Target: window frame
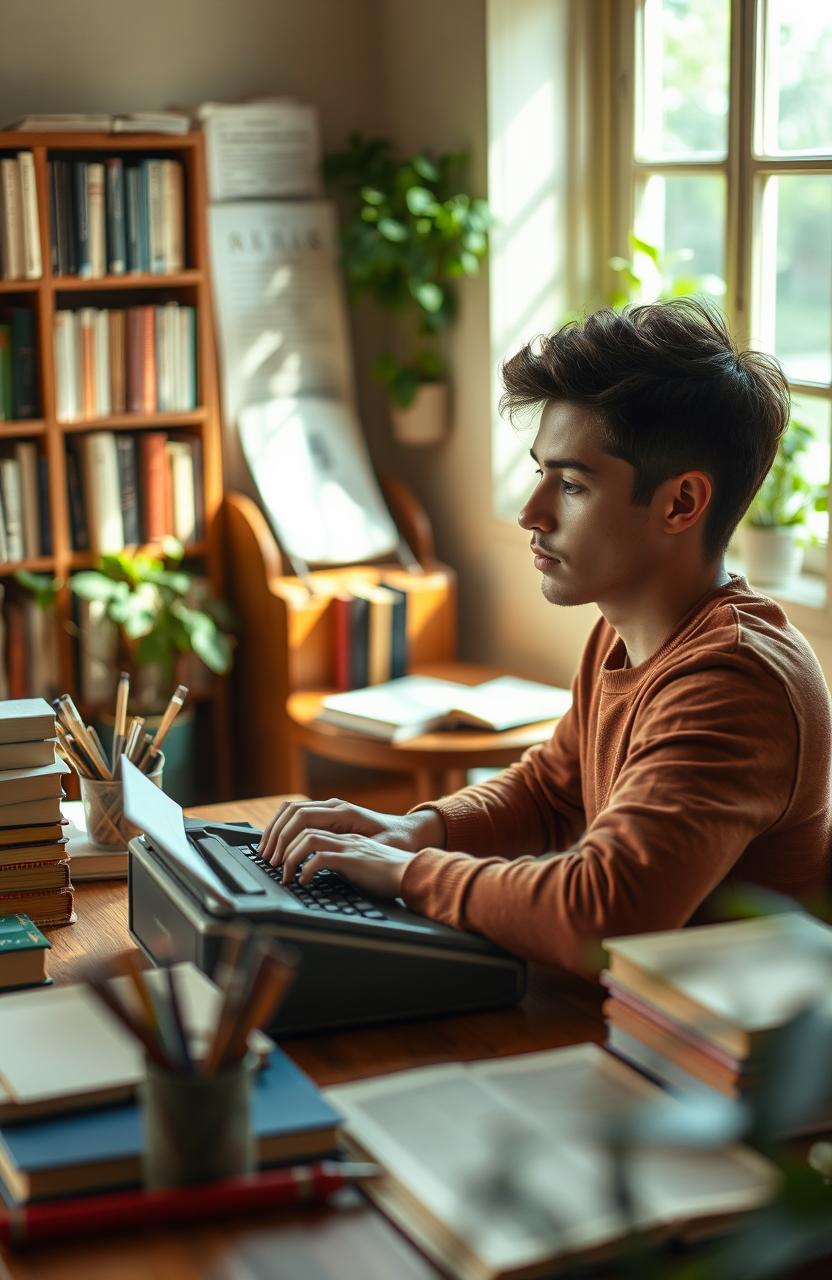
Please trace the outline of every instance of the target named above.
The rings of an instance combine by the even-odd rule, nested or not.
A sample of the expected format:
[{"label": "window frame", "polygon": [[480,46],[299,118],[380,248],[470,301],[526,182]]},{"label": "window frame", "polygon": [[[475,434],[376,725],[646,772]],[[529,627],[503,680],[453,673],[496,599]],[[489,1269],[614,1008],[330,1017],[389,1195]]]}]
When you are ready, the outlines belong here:
[{"label": "window frame", "polygon": [[[627,231],[634,225],[637,190],[651,175],[722,174],[726,183],[725,246],[726,295],[722,303],[731,329],[741,345],[764,345],[756,339],[759,311],[757,301],[763,294],[761,227],[765,180],[771,176],[823,173],[832,175],[832,156],[768,156],[761,153],[755,123],[763,114],[756,109],[762,93],[763,53],[767,0],[730,0],[729,106],[726,155],[723,159],[643,161],[636,154],[640,36],[646,0],[621,0],[614,10],[613,55],[615,65],[612,128],[616,144],[611,178],[612,200],[611,239],[607,255],[628,255]],[[805,633],[832,638],[832,535],[826,546],[823,603],[811,604],[782,595],[790,616]],[[832,382],[822,385],[790,379],[791,390],[799,396],[822,398],[829,406],[832,421]],[[832,477],[827,477],[827,487],[832,491]]]}]

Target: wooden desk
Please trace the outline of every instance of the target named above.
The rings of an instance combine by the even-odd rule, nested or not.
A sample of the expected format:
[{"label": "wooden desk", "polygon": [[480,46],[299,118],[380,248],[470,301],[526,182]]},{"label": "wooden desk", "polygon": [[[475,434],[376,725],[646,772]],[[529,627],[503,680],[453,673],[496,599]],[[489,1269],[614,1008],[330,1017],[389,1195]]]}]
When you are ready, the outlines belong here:
[{"label": "wooden desk", "polygon": [[[323,698],[332,693],[332,689],[298,690],[287,697],[286,712],[290,728],[290,778],[293,791],[309,793],[309,788],[303,758],[304,750],[337,762],[411,775],[414,783],[414,803],[429,801],[464,787],[466,770],[481,767],[502,768],[518,760],[526,749],[550,738],[558,720],[547,720],[520,726],[501,732],[473,729],[426,733],[399,743],[393,743],[365,734],[351,733],[340,727],[317,720]],[[445,662],[417,665],[412,674],[430,675],[464,684],[474,685],[507,673],[501,669],[473,664]]]},{"label": "wooden desk", "polygon": [[[125,1233],[118,1237],[22,1253],[0,1255],[0,1280],[195,1280],[430,1280],[437,1271],[356,1192],[349,1191],[329,1207],[276,1211],[273,1217],[139,1235]],[[602,1038],[601,993],[582,981],[541,969],[532,971],[529,995],[521,1006],[507,1010],[287,1039],[282,1047],[322,1086],[412,1066],[506,1055]],[[127,929],[127,891],[125,882],[100,882],[77,887],[77,924],[50,931],[49,973],[59,983],[73,980],[83,959],[111,954],[132,944]],[[274,812],[280,796],[195,809],[194,815],[230,820],[247,820],[261,827]]]}]

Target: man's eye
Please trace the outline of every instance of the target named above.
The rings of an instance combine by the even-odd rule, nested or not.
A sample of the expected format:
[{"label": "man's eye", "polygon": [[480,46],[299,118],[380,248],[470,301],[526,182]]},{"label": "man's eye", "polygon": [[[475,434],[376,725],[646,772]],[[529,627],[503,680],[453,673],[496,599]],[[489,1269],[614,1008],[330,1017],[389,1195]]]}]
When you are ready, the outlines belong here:
[{"label": "man's eye", "polygon": [[564,479],[561,482],[561,486],[564,493],[571,496],[582,492],[582,486]]}]

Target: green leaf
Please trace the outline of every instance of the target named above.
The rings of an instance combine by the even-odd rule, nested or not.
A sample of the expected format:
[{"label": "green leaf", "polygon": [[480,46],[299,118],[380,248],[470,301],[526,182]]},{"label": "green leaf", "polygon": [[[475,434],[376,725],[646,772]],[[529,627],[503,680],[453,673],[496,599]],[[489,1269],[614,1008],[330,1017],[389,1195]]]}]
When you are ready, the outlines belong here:
[{"label": "green leaf", "polygon": [[443,290],[436,284],[432,282],[424,282],[415,285],[412,291],[415,298],[423,309],[428,312],[438,312],[442,307],[445,297]]},{"label": "green leaf", "polygon": [[396,243],[400,243],[408,239],[408,233],[406,227],[399,221],[390,217],[384,217],[379,220],[378,225],[378,232],[387,240]]},{"label": "green leaf", "polygon": [[405,199],[408,210],[416,217],[432,214],[439,206],[434,194],[426,188],[418,186],[412,186],[406,193]]},{"label": "green leaf", "polygon": [[436,166],[427,156],[421,154],[414,157],[411,163],[413,168],[416,172],[423,180],[431,182],[439,182],[440,174]]},{"label": "green leaf", "polygon": [[657,266],[659,266],[660,258],[659,249],[654,245],[638,237],[635,233],[631,231],[628,236],[628,240],[633,250],[646,255]]},{"label": "green leaf", "polygon": [[414,371],[405,369],[401,371],[396,380],[391,384],[390,391],[391,398],[396,405],[401,408],[408,408],[413,403],[422,382]]},{"label": "green leaf", "polygon": [[206,619],[209,625],[196,627],[191,635],[192,649],[208,668],[217,674],[223,674],[230,669],[232,660],[232,643],[229,637],[219,630],[210,619]]},{"label": "green leaf", "polygon": [[385,193],[375,188],[366,186],[361,189],[361,197],[368,205],[377,206],[383,205],[387,200]]},{"label": "green leaf", "polygon": [[175,561],[181,561],[184,556],[184,546],[180,541],[171,535],[166,535],[161,539],[160,546],[160,550],[163,556],[167,559]]},{"label": "green leaf", "polygon": [[89,600],[110,601],[124,594],[127,584],[114,581],[98,571],[80,571],[71,576],[69,580],[69,586],[72,592],[81,598]]}]

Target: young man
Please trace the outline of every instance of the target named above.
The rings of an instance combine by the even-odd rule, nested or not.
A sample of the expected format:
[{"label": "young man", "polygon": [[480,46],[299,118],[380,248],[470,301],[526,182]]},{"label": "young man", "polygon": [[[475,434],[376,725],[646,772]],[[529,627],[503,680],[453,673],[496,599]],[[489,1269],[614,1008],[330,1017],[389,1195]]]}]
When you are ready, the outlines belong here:
[{"label": "young man", "polygon": [[518,521],[526,529],[545,598],[557,606],[595,602],[602,613],[586,644],[573,685],[573,704],[551,738],[496,777],[401,816],[375,813],[337,800],[285,804],[265,831],[261,847],[289,880],[303,860],[302,880],[329,866],[375,895],[400,896],[415,910],[455,926],[480,932],[518,955],[583,970],[595,967],[602,937],[682,926],[720,883],[731,877],[800,898],[820,893],[827,882],[832,831],[830,793],[830,699],[818,662],[778,605],[725,571],[723,555],[731,534],[770,467],[790,413],[788,387],[776,362],[759,353],[737,351],[720,317],[690,299],[631,308],[621,315],[605,309],[522,350],[504,366],[504,408],[543,407],[532,454],[539,479]]}]

